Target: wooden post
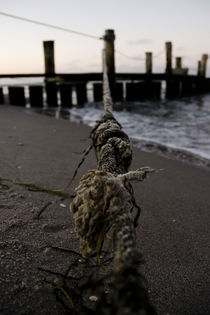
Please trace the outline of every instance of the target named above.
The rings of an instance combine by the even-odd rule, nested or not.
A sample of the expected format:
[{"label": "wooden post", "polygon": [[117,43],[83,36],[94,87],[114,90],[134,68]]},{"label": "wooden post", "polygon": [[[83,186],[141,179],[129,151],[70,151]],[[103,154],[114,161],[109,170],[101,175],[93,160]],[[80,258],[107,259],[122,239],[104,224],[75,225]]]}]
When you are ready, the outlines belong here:
[{"label": "wooden post", "polygon": [[201,74],[204,78],[206,75],[206,69],[207,65],[208,55],[207,54],[203,54],[202,56],[201,65]]},{"label": "wooden post", "polygon": [[169,76],[172,72],[172,44],[171,42],[167,42],[165,43],[166,51],[166,72]]},{"label": "wooden post", "polygon": [[44,52],[45,64],[45,74],[52,75],[50,74],[54,75],[55,71],[54,58],[54,41],[43,41]]},{"label": "wooden post", "polygon": [[152,52],[148,52],[144,53],[146,54],[146,73],[148,74],[152,74]]},{"label": "wooden post", "polygon": [[46,80],[46,86],[45,84],[46,91],[47,101],[47,105],[50,107],[56,107],[58,106],[57,91],[57,86],[55,82],[47,82],[47,78]]},{"label": "wooden post", "polygon": [[202,70],[201,72],[202,65],[201,61],[198,61],[198,65],[197,74],[199,76],[201,76],[201,74]]},{"label": "wooden post", "polygon": [[[149,76],[145,81],[144,84],[144,95],[145,99],[159,99],[160,97],[160,83],[158,82],[153,82]],[[151,75],[152,73],[152,52],[146,52],[146,74]]]},{"label": "wooden post", "polygon": [[176,63],[175,68],[177,69],[181,69],[182,67],[182,58],[180,57],[176,57]]},{"label": "wooden post", "polygon": [[115,60],[114,47],[114,43],[115,37],[114,30],[108,29],[104,31],[106,32],[105,33],[104,37],[105,45],[106,63],[108,76],[110,89],[112,98],[115,99]]},{"label": "wooden post", "polygon": [[101,102],[103,99],[103,92],[102,83],[94,83],[93,86],[93,94],[94,102]]},{"label": "wooden post", "polygon": [[29,98],[31,107],[43,107],[43,88],[42,86],[38,86],[34,85],[36,86],[29,86]]},{"label": "wooden post", "polygon": [[57,106],[57,87],[55,82],[52,82],[52,77],[54,77],[55,73],[54,54],[54,41],[44,41],[43,44],[44,49],[45,67],[45,73],[47,76],[45,80],[46,86],[47,102],[48,106]]},{"label": "wooden post", "polygon": [[87,101],[87,86],[86,82],[79,82],[81,83],[77,83],[76,86],[77,103],[77,106],[80,107],[84,105]]},{"label": "wooden post", "polygon": [[10,104],[20,106],[25,106],[26,102],[25,98],[25,94],[24,87],[16,87],[10,86],[9,89],[9,98]]},{"label": "wooden post", "polygon": [[62,109],[64,107],[71,108],[72,106],[72,84],[66,83],[61,83],[59,86],[60,95],[61,105]]},{"label": "wooden post", "polygon": [[137,83],[126,83],[126,101],[144,101],[146,98],[146,90],[145,86],[146,86],[145,82],[139,82]]},{"label": "wooden post", "polygon": [[123,100],[123,83],[121,82],[117,82],[115,86],[116,87],[115,94],[115,98],[116,102],[122,102]]},{"label": "wooden post", "polygon": [[171,78],[172,72],[172,44],[171,42],[167,42],[165,43],[166,55],[166,67],[165,71],[167,76],[166,79],[166,96],[167,98],[171,98],[174,97],[174,80],[173,82]]},{"label": "wooden post", "polygon": [[0,104],[4,104],[4,100],[3,89],[4,88],[0,87]]}]

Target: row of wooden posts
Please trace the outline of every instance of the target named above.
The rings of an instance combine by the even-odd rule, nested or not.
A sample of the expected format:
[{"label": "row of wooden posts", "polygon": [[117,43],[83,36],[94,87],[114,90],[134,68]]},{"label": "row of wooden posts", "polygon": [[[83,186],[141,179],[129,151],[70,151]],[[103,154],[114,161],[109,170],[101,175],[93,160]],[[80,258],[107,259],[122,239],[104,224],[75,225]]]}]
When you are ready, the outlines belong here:
[{"label": "row of wooden posts", "polygon": [[[61,107],[69,108],[73,106],[74,101],[72,95],[74,89],[76,97],[76,102],[77,106],[81,106],[88,102],[88,96],[86,84],[80,83],[73,84],[69,83],[61,83],[57,84],[53,83],[46,83],[45,86],[37,85],[33,85],[28,87],[29,95],[28,100],[26,96],[25,88],[20,86],[10,86],[8,89],[8,97],[6,101],[2,88],[0,88],[0,104],[8,103],[14,105],[24,106],[28,103],[33,107],[42,107],[46,104],[50,107],[57,107],[60,102]],[[140,83],[126,83],[126,99],[123,98],[123,82],[117,82],[115,88],[115,102],[132,101],[137,101],[135,100],[143,101],[148,98],[150,98],[151,94],[151,89],[146,89],[146,85],[144,82]],[[100,83],[92,83],[93,93],[93,102],[101,102],[103,97],[102,84]],[[160,96],[160,92],[161,82],[153,82],[152,85],[153,89],[152,93],[154,98],[158,99]],[[140,98],[137,94],[140,90],[141,89]],[[146,95],[147,92],[148,97]]]},{"label": "row of wooden posts", "polygon": [[[115,49],[114,45],[115,39],[115,34],[113,30],[106,30],[103,38],[105,43],[106,59],[110,89],[113,99],[120,102],[124,100],[124,94],[126,101],[142,101],[146,99],[160,99],[161,95],[161,81],[166,81],[166,98],[175,98],[185,96],[190,96],[210,92],[210,79],[206,79],[207,60],[209,55],[203,54],[201,59],[198,63],[198,68],[197,75],[188,75],[188,69],[182,67],[182,57],[176,57],[176,61],[175,68],[172,67],[172,43],[167,41],[165,45],[166,59],[166,67],[164,73],[153,73],[153,57],[152,52],[146,52],[145,66],[146,70],[145,73],[115,73]],[[55,72],[54,48],[54,41],[44,41],[43,46],[44,50],[45,70],[45,74],[13,75],[0,75],[0,77],[36,77],[40,76],[45,77],[45,88],[48,106],[57,106],[58,102],[57,95],[59,91],[61,103],[62,107],[70,107],[72,104],[72,91],[75,89],[77,97],[77,104],[81,106],[87,101],[87,83],[93,81],[93,100],[97,102],[102,100],[102,73],[65,74],[60,74]],[[29,97],[31,106],[43,106],[43,86],[29,86]],[[11,104],[25,104],[24,87],[9,87],[9,99]],[[0,102],[4,103],[2,88],[0,88]]]},{"label": "row of wooden posts", "polygon": [[[0,104],[8,103],[14,105],[24,106],[29,102],[32,107],[42,107],[46,104],[51,107],[57,107],[59,102],[62,107],[70,108],[74,104],[72,95],[74,90],[76,96],[77,106],[81,106],[88,102],[87,83],[53,83],[51,82],[44,85],[46,86],[38,85],[29,86],[29,97],[27,101],[25,87],[15,86],[11,86],[8,88],[9,94],[7,100],[3,93],[3,89],[0,87]],[[143,101],[151,99],[158,100],[161,96],[161,81],[148,81],[150,80],[133,83],[126,82],[125,85],[121,82],[115,82],[115,102],[119,102],[128,101],[128,102]],[[177,80],[175,79],[167,81],[166,97],[170,98],[175,98],[179,96],[186,96],[184,97],[210,92],[210,80],[206,79],[194,81],[181,79]],[[92,101],[97,102],[101,102],[103,97],[102,92],[102,83],[92,83],[93,93]],[[124,92],[124,86],[125,88],[125,93]],[[124,99],[124,94],[126,94]]]}]

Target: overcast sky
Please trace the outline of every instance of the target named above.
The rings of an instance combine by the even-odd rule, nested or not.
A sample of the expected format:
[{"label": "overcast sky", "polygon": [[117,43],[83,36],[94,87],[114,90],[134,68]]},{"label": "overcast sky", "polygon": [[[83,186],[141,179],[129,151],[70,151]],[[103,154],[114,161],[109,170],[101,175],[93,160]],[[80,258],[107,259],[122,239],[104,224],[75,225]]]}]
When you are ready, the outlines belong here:
[{"label": "overcast sky", "polygon": [[[163,71],[165,67],[164,43],[171,40],[173,44],[173,56],[182,56],[184,66],[189,67],[191,73],[197,69],[197,62],[203,53],[210,54],[210,0],[106,0],[0,0],[0,11],[47,23],[52,24],[97,36],[102,36],[105,29],[114,29],[116,34],[115,49],[126,55],[139,58],[141,60],[132,60],[116,53],[116,65],[117,71],[144,71],[145,66],[143,58],[146,51],[152,51],[154,55],[161,55],[153,59],[154,72]],[[42,40],[55,40],[55,59],[57,72],[74,72],[101,71],[101,51],[103,47],[103,41],[84,37],[16,20],[0,15],[1,48],[0,73],[21,73],[44,72]],[[208,65],[208,73],[210,76],[210,59]]]}]

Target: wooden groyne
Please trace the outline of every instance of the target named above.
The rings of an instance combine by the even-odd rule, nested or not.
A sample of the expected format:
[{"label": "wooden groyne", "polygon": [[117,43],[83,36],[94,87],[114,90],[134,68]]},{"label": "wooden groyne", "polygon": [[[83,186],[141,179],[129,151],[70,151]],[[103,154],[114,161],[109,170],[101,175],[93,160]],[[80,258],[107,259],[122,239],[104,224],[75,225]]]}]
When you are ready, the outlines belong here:
[{"label": "wooden groyne", "polygon": [[[157,100],[161,98],[164,93],[164,98],[171,99],[197,95],[210,92],[210,78],[206,78],[208,54],[203,54],[198,62],[197,71],[197,75],[188,75],[188,68],[183,68],[182,63],[182,57],[175,57],[175,66],[173,69],[172,46],[172,42],[165,42],[165,48],[166,64],[164,73],[153,73],[153,56],[152,52],[145,52],[145,73],[115,73],[115,49],[114,47],[115,35],[113,30],[106,30],[103,38],[105,43],[105,47],[107,58],[107,69],[110,88],[112,97],[115,102],[132,101]],[[58,103],[65,107],[72,107],[72,93],[76,92],[77,105],[81,106],[88,101],[87,85],[91,86],[93,96],[91,101],[98,102],[102,102],[102,73],[95,72],[89,73],[55,73],[54,46],[54,41],[43,41],[45,70],[44,73],[18,74],[0,74],[0,78],[35,78],[39,77],[44,79],[44,84],[37,86],[28,86],[29,94],[28,98],[31,106],[42,107],[44,103],[53,107],[58,106]],[[26,97],[24,87],[10,86],[8,90],[9,92],[9,103],[15,105],[26,105]],[[0,103],[5,103],[5,98],[2,87],[0,87]]]}]

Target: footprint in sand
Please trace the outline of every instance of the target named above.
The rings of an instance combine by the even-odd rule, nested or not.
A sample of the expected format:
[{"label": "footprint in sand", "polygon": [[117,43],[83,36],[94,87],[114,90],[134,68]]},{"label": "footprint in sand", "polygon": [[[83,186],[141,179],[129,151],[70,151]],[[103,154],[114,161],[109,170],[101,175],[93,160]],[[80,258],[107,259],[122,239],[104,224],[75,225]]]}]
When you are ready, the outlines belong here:
[{"label": "footprint in sand", "polygon": [[60,224],[61,225],[56,224],[56,225],[47,224],[43,224],[42,227],[43,230],[50,233],[54,233],[65,230],[66,228],[67,230],[67,226]]}]

